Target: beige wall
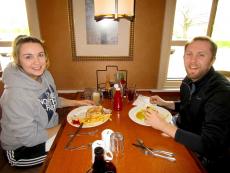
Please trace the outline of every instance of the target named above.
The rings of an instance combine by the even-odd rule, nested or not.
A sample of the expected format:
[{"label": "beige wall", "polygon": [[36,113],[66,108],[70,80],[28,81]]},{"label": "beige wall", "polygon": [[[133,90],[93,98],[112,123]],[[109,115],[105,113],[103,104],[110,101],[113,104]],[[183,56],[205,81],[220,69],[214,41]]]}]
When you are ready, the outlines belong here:
[{"label": "beige wall", "polygon": [[82,89],[85,87],[96,87],[96,69],[104,69],[106,65],[118,65],[120,69],[128,69],[128,82],[136,83],[137,87],[142,89],[157,88],[157,80],[159,64],[160,50],[163,26],[164,11],[165,5],[165,0],[136,0],[136,9],[134,41],[134,56],[133,61],[73,61],[71,54],[71,47],[70,30],[68,16],[68,0],[38,0],[37,4],[40,26],[40,30],[42,39],[45,40],[51,62],[50,70],[55,80],[58,90],[69,90]]}]

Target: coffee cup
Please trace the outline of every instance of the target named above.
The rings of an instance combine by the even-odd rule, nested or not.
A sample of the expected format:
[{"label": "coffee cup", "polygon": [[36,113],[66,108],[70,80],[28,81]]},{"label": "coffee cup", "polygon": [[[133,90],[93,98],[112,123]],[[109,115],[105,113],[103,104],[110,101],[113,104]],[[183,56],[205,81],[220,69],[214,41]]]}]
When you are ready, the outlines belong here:
[{"label": "coffee cup", "polygon": [[110,151],[110,137],[113,132],[114,131],[110,129],[107,129],[103,130],[101,134],[102,138],[103,142],[104,140],[105,145],[105,149],[106,151]]}]

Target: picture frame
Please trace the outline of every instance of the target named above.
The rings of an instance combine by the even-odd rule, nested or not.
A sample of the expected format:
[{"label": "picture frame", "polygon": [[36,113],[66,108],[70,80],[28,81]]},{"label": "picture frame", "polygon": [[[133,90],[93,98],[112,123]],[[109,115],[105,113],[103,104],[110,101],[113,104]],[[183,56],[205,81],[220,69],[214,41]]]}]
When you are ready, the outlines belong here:
[{"label": "picture frame", "polygon": [[111,18],[109,22],[113,25],[107,24],[104,26],[113,26],[102,32],[101,26],[105,20],[98,22],[94,21],[93,10],[93,0],[68,0],[68,9],[70,26],[71,40],[71,44],[72,54],[73,60],[80,61],[86,61],[90,60],[95,61],[113,61],[111,60],[128,61],[133,60],[134,34],[134,22],[126,19],[121,19],[118,21],[112,21]]}]

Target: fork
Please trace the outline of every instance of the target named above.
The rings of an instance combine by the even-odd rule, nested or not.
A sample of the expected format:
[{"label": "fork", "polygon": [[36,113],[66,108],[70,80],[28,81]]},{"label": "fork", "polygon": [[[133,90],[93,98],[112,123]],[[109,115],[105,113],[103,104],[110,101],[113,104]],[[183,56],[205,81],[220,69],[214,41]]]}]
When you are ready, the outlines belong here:
[{"label": "fork", "polygon": [[[90,135],[91,136],[95,135],[98,131],[98,129],[95,129],[97,130],[86,132],[81,132],[77,134],[77,136],[86,135]],[[70,133],[70,134],[67,135],[70,137],[72,137],[74,135]]]},{"label": "fork", "polygon": [[139,139],[137,139],[137,142],[144,148],[154,156],[157,157],[163,158],[173,162],[177,161],[176,160],[174,157],[166,155],[160,155],[163,154],[162,152],[161,154],[159,153],[160,154],[157,153],[152,150],[146,146],[145,146],[143,141]]},{"label": "fork", "polygon": [[91,147],[92,143],[86,143],[88,144],[83,144],[79,146],[71,146],[64,149],[68,150],[78,150],[87,149]]}]

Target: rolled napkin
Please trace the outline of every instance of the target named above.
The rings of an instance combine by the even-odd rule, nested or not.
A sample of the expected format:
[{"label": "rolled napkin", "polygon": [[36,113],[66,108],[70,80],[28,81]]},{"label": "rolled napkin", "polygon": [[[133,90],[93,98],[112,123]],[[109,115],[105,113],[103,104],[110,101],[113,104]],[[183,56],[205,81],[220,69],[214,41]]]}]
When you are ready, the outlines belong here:
[{"label": "rolled napkin", "polygon": [[150,101],[150,97],[141,95],[138,95],[137,99],[133,102],[133,105],[136,106],[145,106],[150,105],[154,105],[156,104],[151,104]]}]

